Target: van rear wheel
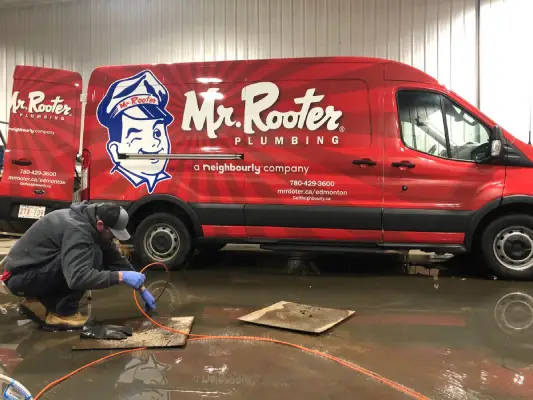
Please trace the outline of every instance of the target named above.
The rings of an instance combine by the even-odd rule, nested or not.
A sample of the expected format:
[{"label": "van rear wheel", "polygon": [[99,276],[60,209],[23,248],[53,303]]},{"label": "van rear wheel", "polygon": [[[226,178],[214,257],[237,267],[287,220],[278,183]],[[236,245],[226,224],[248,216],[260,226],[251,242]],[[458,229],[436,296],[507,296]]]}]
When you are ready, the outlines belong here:
[{"label": "van rear wheel", "polygon": [[143,266],[151,263],[158,262],[164,263],[170,269],[179,269],[183,267],[188,256],[191,250],[191,235],[185,224],[177,217],[173,215],[165,213],[157,213],[149,216],[142,221],[136,229],[134,243],[135,251]]},{"label": "van rear wheel", "polygon": [[481,251],[483,258],[487,265],[498,277],[507,279],[526,280],[533,279],[533,216],[525,214],[513,214],[503,216],[489,223],[482,235],[481,240]]}]

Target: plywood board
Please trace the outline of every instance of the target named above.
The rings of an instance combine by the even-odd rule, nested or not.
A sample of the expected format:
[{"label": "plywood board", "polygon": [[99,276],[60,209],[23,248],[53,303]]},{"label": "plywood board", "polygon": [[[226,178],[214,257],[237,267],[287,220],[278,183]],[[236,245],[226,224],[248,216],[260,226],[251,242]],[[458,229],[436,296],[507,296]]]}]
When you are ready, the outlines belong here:
[{"label": "plywood board", "polygon": [[355,311],[326,308],[299,304],[285,301],[281,301],[270,306],[238,318],[239,320],[251,323],[298,331],[313,333],[322,333],[351,316],[355,313]]},{"label": "plywood board", "polygon": [[[72,348],[72,350],[96,350],[113,349],[148,348],[158,348],[181,347],[185,345],[187,339],[186,335],[172,332],[162,329],[145,319],[130,321],[126,326],[133,328],[133,335],[123,340],[108,340],[86,339],[78,338]],[[164,325],[188,334],[191,330],[194,317],[171,317],[169,318],[157,318],[156,321]]]}]

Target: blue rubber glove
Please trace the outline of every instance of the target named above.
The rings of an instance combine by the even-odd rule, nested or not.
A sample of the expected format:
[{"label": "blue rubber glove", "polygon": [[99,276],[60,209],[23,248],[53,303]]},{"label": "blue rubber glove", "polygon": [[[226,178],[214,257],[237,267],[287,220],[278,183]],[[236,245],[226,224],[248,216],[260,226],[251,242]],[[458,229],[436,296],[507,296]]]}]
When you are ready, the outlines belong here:
[{"label": "blue rubber glove", "polygon": [[146,278],[144,274],[138,272],[130,271],[123,271],[121,272],[122,278],[122,282],[131,287],[135,289],[138,289],[143,285]]},{"label": "blue rubber glove", "polygon": [[156,309],[156,303],[154,298],[151,293],[148,290],[144,289],[142,290],[141,291],[141,296],[145,303],[145,309],[148,313],[148,311],[152,311]]}]

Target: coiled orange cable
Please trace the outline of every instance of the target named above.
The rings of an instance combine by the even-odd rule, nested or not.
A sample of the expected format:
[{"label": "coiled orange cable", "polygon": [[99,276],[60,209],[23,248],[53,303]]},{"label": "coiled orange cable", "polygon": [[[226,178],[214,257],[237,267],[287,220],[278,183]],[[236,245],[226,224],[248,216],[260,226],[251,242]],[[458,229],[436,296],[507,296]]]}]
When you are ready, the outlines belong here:
[{"label": "coiled orange cable", "polygon": [[[159,323],[150,317],[139,303],[135,289],[133,295],[134,300],[142,315],[159,328],[178,334],[184,335],[189,337],[188,341],[213,340],[240,340],[266,342],[290,347],[334,361],[341,365],[346,367],[402,393],[407,395],[416,400],[430,400],[429,398],[418,392],[399,383],[386,378],[372,371],[353,363],[317,350],[312,349],[292,343],[269,338],[250,336],[217,336],[196,334],[192,334],[169,327]],[[50,383],[35,396],[33,400],[38,400],[47,392],[54,387],[76,374],[90,367],[114,357],[124,354],[135,352],[142,350],[147,350],[147,348],[135,348],[116,352],[96,360],[81,367]],[[168,268],[164,263],[156,262],[143,267],[141,273],[156,265],[163,266],[168,273]]]}]

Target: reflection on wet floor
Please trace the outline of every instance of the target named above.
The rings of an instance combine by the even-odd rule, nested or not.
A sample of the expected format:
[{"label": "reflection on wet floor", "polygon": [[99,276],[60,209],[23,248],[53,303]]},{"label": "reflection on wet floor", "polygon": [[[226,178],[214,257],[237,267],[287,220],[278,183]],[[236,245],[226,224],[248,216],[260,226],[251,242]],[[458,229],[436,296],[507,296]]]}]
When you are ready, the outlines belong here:
[{"label": "reflection on wet floor", "polygon": [[[404,256],[396,254],[355,256],[321,256],[312,259],[264,252],[240,251],[223,251],[213,255],[202,255],[193,260],[185,271],[171,273],[171,283],[161,298],[158,309],[160,315],[195,317],[192,333],[270,337],[295,343],[341,357],[417,391],[432,399],[533,399],[533,283],[495,280],[462,260],[417,260],[417,265],[406,265]],[[198,341],[188,343],[184,349],[139,352],[118,357],[84,372],[60,385],[47,398],[70,399],[92,399],[98,395],[108,399],[197,399],[212,398],[245,399],[305,398],[312,399],[343,399],[356,397],[360,399],[402,399],[408,397],[385,385],[330,361],[292,349],[259,342]],[[69,333],[48,333],[36,330],[33,323],[20,324],[14,306],[16,299],[2,295],[0,309],[0,372],[17,379],[35,393],[49,382],[82,365],[106,354],[106,350],[94,352],[70,352],[77,335]],[[285,301],[324,307],[356,310],[356,315],[319,336],[279,330],[240,322],[237,318],[280,301]],[[121,287],[103,291],[92,291],[91,314],[100,321],[117,323],[139,317],[129,290]],[[166,275],[163,271],[148,272],[148,285],[155,295],[164,287]]]}]

